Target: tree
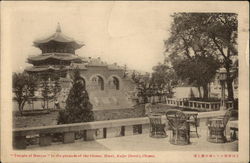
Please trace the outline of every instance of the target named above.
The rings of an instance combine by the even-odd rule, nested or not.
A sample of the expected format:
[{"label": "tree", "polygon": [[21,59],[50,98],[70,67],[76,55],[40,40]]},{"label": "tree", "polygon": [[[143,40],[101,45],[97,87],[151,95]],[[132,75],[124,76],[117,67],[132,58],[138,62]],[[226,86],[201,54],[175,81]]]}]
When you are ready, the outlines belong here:
[{"label": "tree", "polygon": [[176,86],[178,84],[178,80],[176,75],[173,69],[165,63],[159,63],[158,65],[153,67],[152,77],[152,81],[156,87],[158,91],[162,92],[169,97],[171,97],[173,93],[172,90],[172,88]]},{"label": "tree", "polygon": [[182,60],[173,61],[173,67],[177,74],[182,80],[186,80],[191,84],[195,85],[199,88],[202,87],[203,89],[203,98],[208,98],[208,85],[214,78],[219,65],[218,61],[216,60],[211,56],[194,56],[196,57],[192,57],[189,59],[180,59]]},{"label": "tree", "polygon": [[42,95],[44,103],[44,107],[42,108],[45,108],[45,106],[48,110],[48,105],[50,100],[55,100],[55,99],[60,91],[61,91],[61,87],[59,81],[58,83],[58,78],[54,78],[54,81],[51,81],[50,78],[43,78],[41,82],[41,85],[43,89],[42,90]]},{"label": "tree", "polygon": [[66,101],[66,105],[65,110],[59,112],[58,120],[58,124],[63,124],[74,123],[85,122],[94,121],[94,117],[92,109],[93,109],[93,107],[89,100],[88,92],[85,89],[85,87],[83,81],[81,80],[79,68],[74,71],[73,81],[73,85],[71,89],[70,90],[68,97]]},{"label": "tree", "polygon": [[[228,94],[228,99],[230,100],[234,100],[234,95],[233,88],[232,84],[234,79],[237,77],[238,67],[234,67],[234,62],[233,58],[238,55],[237,44],[238,30],[237,32],[238,25],[237,14],[233,13],[224,13],[220,14],[209,14],[209,20],[200,27],[203,32],[206,33],[210,40],[212,40],[220,55],[223,59],[223,64],[227,71],[227,81],[226,79]],[[206,26],[209,28],[205,29],[205,27]],[[233,73],[231,72],[234,71]]]},{"label": "tree", "polygon": [[44,101],[43,105],[43,109],[46,109],[44,108],[48,109],[49,101],[52,97],[51,98],[52,94],[52,90],[50,86],[50,84],[48,80],[42,80],[41,84],[42,86],[42,91],[43,103]]},{"label": "tree", "polygon": [[141,97],[143,99],[144,103],[147,103],[148,102],[148,98],[146,97],[150,97],[153,93],[152,84],[151,78],[149,73],[143,74],[142,74],[138,72],[133,71],[131,79],[135,82],[137,90],[138,90],[138,92],[137,96]]},{"label": "tree", "polygon": [[125,63],[123,70],[123,78],[126,78],[128,76],[128,72],[127,65]]},{"label": "tree", "polygon": [[192,56],[212,56],[220,61],[222,65],[226,68],[227,72],[227,80],[228,98],[232,100],[234,98],[232,85],[233,79],[237,76],[236,73],[231,73],[233,66],[233,58],[238,55],[237,48],[237,29],[238,25],[237,18],[237,14],[231,13],[177,13],[172,15],[173,19],[173,23],[170,30],[171,34],[170,38],[165,42],[166,47],[166,51],[170,53],[172,59],[178,59],[181,55],[189,59],[192,59]]},{"label": "tree", "polygon": [[18,108],[21,115],[22,115],[23,109],[25,104],[28,100],[34,96],[34,92],[36,88],[36,79],[35,77],[28,74],[24,72],[22,73],[14,73],[12,79],[13,77],[13,81],[12,83],[13,91],[15,94],[15,98],[18,104]]}]

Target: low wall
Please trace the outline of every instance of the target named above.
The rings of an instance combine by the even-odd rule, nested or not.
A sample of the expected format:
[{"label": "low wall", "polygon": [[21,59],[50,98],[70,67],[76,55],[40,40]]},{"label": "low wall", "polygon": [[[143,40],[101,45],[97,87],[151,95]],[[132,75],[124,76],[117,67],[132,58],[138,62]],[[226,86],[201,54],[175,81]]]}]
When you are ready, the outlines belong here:
[{"label": "low wall", "polygon": [[76,136],[76,132],[82,131],[84,136],[83,135],[83,139],[87,141],[90,140],[94,140],[100,138],[107,138],[121,136],[125,136],[137,134],[148,133],[149,131],[149,121],[147,117],[142,118],[133,118],[116,120],[100,121],[82,123],[78,123],[61,125],[57,125],[42,127],[20,128],[13,130],[13,147],[16,149],[25,149],[27,145],[28,138],[33,137],[38,137],[38,145],[43,146],[51,145],[53,138],[56,134],[62,134],[62,143],[74,143]]},{"label": "low wall", "polygon": [[[195,109],[199,111],[216,111],[220,110],[220,102],[211,102],[195,101],[191,101],[187,99],[180,99],[170,98],[166,98],[166,104],[172,106],[177,106],[183,108]],[[228,101],[227,103],[226,101],[226,108],[233,108],[233,103],[232,101]]]},{"label": "low wall", "polygon": [[[59,134],[61,137],[60,141],[64,143],[73,143],[77,137],[76,132],[83,132],[83,140],[87,141],[91,140],[108,138],[113,137],[125,136],[138,134],[142,134],[149,133],[149,121],[148,117],[143,117],[141,118],[133,118],[114,120],[98,121],[82,123],[67,124],[61,125],[56,125],[39,127],[23,128],[13,129],[13,147],[16,149],[25,149],[29,143],[27,143],[30,138],[35,137],[37,141],[36,143],[40,145],[40,146],[44,146],[51,145],[53,141],[53,137]],[[220,116],[224,115],[226,111],[218,111],[210,113],[199,113],[198,118],[206,119],[208,118]]]},{"label": "low wall", "polygon": [[121,119],[131,118],[144,117],[145,113],[144,109],[144,105],[141,105],[133,108],[115,109],[98,110],[94,110],[94,116],[96,121],[110,120]]},{"label": "low wall", "polygon": [[[121,119],[130,118],[145,117],[145,106],[144,104],[142,105],[138,105],[132,108],[116,109],[97,110],[94,110],[94,116],[96,121],[108,120]],[[164,104],[159,104],[161,103],[154,105],[152,105],[152,111],[155,112],[165,112],[169,109],[177,109],[177,107],[175,106],[171,106]]]}]

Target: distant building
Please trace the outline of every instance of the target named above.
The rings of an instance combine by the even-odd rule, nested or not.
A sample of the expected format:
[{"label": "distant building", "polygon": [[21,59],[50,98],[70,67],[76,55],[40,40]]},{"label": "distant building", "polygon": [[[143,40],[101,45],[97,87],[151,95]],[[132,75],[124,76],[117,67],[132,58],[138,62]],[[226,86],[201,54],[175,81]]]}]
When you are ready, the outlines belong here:
[{"label": "distant building", "polygon": [[[95,109],[102,108],[104,107],[108,109],[117,108],[124,108],[131,107],[133,104],[130,98],[130,94],[132,94],[135,89],[135,85],[130,78],[124,76],[125,72],[124,67],[118,66],[116,63],[112,64],[108,64],[102,61],[101,58],[81,57],[76,54],[76,50],[84,46],[84,44],[73,39],[63,34],[59,24],[58,25],[55,33],[46,39],[34,41],[34,46],[40,49],[42,53],[38,55],[28,57],[28,63],[34,65],[25,69],[29,74],[33,74],[41,78],[46,76],[53,80],[53,77],[59,76],[60,80],[59,80],[62,87],[62,91],[60,93],[59,100],[62,104],[65,102],[71,86],[71,78],[74,69],[78,68],[80,71],[82,79],[85,84],[86,88],[89,93],[90,99]],[[39,91],[35,94],[39,95]]]},{"label": "distant building", "polygon": [[[210,96],[212,97],[216,97],[220,98],[221,96],[221,85],[219,79],[219,74],[216,74],[214,81],[210,83]],[[238,98],[238,78],[236,77],[233,81],[232,85],[233,87],[234,94],[234,98]],[[225,84],[226,92],[225,90],[226,97],[228,93],[227,90],[227,84]]]}]

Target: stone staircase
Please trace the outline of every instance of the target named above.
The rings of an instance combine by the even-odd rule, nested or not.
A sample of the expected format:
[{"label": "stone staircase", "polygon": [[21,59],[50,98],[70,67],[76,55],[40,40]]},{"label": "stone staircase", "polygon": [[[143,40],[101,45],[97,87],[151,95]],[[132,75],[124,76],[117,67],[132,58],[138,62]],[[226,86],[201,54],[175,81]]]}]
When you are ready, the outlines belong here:
[{"label": "stone staircase", "polygon": [[94,110],[105,109],[120,109],[129,108],[133,106],[133,103],[127,94],[121,91],[117,90],[102,91],[100,90],[95,90],[93,91],[89,91],[89,95],[91,103],[93,104],[93,108]]}]

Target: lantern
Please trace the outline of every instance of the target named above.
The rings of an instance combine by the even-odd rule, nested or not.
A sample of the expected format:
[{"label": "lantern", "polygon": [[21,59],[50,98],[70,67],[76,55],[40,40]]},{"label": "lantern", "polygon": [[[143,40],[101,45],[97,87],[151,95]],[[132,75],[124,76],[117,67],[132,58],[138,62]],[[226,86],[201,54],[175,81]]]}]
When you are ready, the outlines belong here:
[{"label": "lantern", "polygon": [[227,78],[227,72],[225,68],[220,68],[219,73],[219,77],[220,81],[225,81]]}]

